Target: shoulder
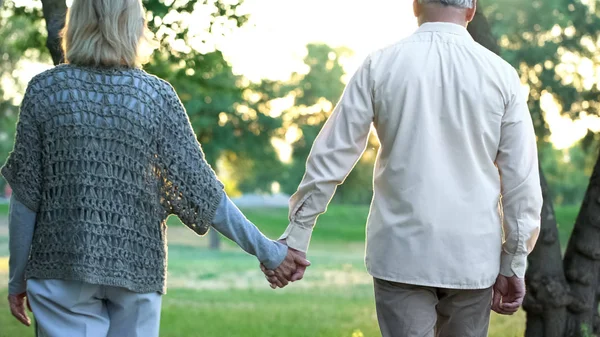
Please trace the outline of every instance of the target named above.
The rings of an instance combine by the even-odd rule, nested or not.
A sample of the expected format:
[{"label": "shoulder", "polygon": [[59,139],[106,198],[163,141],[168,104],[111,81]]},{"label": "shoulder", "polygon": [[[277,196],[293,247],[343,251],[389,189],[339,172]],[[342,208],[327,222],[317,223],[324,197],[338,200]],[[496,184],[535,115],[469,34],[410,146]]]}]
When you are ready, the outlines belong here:
[{"label": "shoulder", "polygon": [[512,74],[516,74],[516,71],[512,65],[500,56],[486,48],[477,42],[473,40],[473,45],[475,50],[481,57],[485,58],[487,62],[494,66],[495,68],[506,72]]},{"label": "shoulder", "polygon": [[172,85],[167,81],[155,75],[149,73],[143,70],[138,70],[136,75],[140,80],[143,84],[157,95],[160,100],[169,101],[175,99],[179,100],[176,91]]},{"label": "shoulder", "polygon": [[397,60],[399,55],[406,55],[406,53],[410,53],[410,48],[414,47],[415,38],[415,34],[412,34],[404,38],[393,43],[378,49],[370,53],[365,64],[371,67],[384,66],[388,63]]},{"label": "shoulder", "polygon": [[65,72],[65,65],[58,65],[35,75],[28,83],[27,90],[26,94],[32,94],[41,91],[47,90],[53,83],[55,78],[60,74]]}]

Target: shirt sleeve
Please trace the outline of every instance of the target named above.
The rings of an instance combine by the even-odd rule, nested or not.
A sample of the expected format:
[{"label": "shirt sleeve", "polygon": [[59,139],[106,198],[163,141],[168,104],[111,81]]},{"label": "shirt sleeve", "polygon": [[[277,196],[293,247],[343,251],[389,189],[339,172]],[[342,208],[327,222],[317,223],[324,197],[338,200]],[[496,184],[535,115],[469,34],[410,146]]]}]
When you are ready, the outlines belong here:
[{"label": "shirt sleeve", "polygon": [[208,231],[223,193],[223,186],[210,166],[206,161],[201,147],[193,130],[186,112],[174,89],[169,84],[163,83],[166,89],[165,101],[158,139],[158,156],[159,168],[158,173],[161,186],[162,203],[168,213],[177,215],[184,224],[198,234],[203,235]]},{"label": "shirt sleeve", "polygon": [[9,294],[16,295],[24,293],[26,289],[25,271],[29,257],[35,226],[36,218],[37,214],[22,203],[13,195],[10,200],[9,213]]},{"label": "shirt sleeve", "polygon": [[256,226],[246,218],[243,214],[229,198],[225,193],[222,198],[213,221],[212,227],[229,239],[233,241],[245,251],[250,254],[256,256],[260,262],[264,264],[270,270],[276,269],[283,261],[287,254],[287,246],[271,240],[264,236]]},{"label": "shirt sleeve", "polygon": [[527,100],[521,89],[519,78],[515,71],[512,88],[513,92],[507,105],[502,121],[500,142],[496,162],[500,172],[503,214],[503,224],[504,238],[500,273],[505,276],[515,276],[523,278],[526,270],[527,256],[533,249],[537,240],[540,229],[542,202],[542,194],[540,182],[536,141],[532,119],[527,106]]},{"label": "shirt sleeve", "polygon": [[28,86],[21,106],[16,131],[15,142],[14,147],[1,171],[2,174],[10,186],[13,192],[23,204],[32,210],[37,212],[41,200],[42,180],[42,147],[40,133],[37,124],[36,118],[36,113],[40,113],[41,107],[37,96],[33,93],[36,85],[32,79]]},{"label": "shirt sleeve", "polygon": [[337,186],[343,182],[364,152],[374,117],[373,100],[373,87],[370,74],[371,62],[369,57],[350,80],[338,104],[317,137],[312,147],[311,152],[307,160],[305,175],[296,193],[291,197],[290,204],[289,225],[281,238],[286,240],[288,246],[303,252],[307,251],[313,228],[318,216],[325,212]]}]

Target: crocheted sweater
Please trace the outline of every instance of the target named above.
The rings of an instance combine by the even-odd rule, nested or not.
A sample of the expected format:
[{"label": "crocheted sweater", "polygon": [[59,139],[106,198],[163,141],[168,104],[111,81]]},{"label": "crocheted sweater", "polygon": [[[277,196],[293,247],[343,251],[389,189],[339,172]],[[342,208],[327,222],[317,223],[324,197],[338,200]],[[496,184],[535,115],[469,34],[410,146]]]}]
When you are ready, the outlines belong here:
[{"label": "crocheted sweater", "polygon": [[37,76],[29,84],[21,107],[14,148],[1,172],[12,188],[13,192],[24,205],[38,213],[26,278],[77,280],[94,284],[124,287],[135,292],[166,292],[167,247],[166,218],[173,213],[200,236],[208,231],[223,193],[223,187],[206,161],[183,106],[173,88],[166,82],[139,69],[123,68],[90,68],[62,64]]}]

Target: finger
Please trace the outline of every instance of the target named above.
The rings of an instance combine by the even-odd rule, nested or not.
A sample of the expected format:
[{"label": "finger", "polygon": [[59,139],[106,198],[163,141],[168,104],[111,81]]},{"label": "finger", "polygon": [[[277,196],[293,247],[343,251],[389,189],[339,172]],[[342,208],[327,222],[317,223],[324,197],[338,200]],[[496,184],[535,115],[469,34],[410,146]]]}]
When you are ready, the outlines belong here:
[{"label": "finger", "polygon": [[28,325],[28,318],[25,314],[24,305],[24,299],[14,295],[9,295],[8,299],[11,312],[12,315],[23,324]]},{"label": "finger", "polygon": [[11,307],[11,312],[12,314],[18,321],[27,326],[30,326],[31,323],[28,316],[27,316],[23,307],[19,308],[17,308]]},{"label": "finger", "polygon": [[287,280],[289,280],[291,279],[292,271],[296,269],[294,265],[294,267],[286,266],[288,265],[284,266],[280,266],[275,272],[275,274],[278,278],[282,279],[283,278]]},{"label": "finger", "polygon": [[298,281],[302,279],[306,270],[306,268],[304,267],[300,267],[292,274],[291,279],[292,282]]},{"label": "finger", "polygon": [[267,275],[274,275],[274,272],[273,271],[266,268],[265,266],[261,264],[260,267],[262,272]]},{"label": "finger", "polygon": [[31,306],[30,303],[29,299],[27,296],[26,301],[27,307],[30,312],[32,312]]},{"label": "finger", "polygon": [[266,268],[263,264],[260,264],[261,271],[267,276],[274,276],[275,274],[275,272]]},{"label": "finger", "polygon": [[297,255],[295,255],[294,258],[294,263],[298,266],[300,266],[307,267],[311,265],[310,261],[309,261],[301,256]]},{"label": "finger", "polygon": [[285,285],[279,277],[275,277],[273,278],[269,278],[269,282],[276,285],[277,287],[282,288],[285,286]]},{"label": "finger", "polygon": [[288,282],[288,278],[283,275],[279,274],[278,276],[277,274],[277,281],[280,285],[281,289],[282,288],[288,285],[289,281]]},{"label": "finger", "polygon": [[505,308],[501,305],[497,313],[501,314],[502,315],[512,315],[518,310],[511,310],[503,309]]},{"label": "finger", "polygon": [[514,312],[518,311],[519,307],[520,309],[521,303],[517,301],[516,302],[504,303],[501,304],[501,309],[505,311]]},{"label": "finger", "polygon": [[501,296],[500,292],[495,289],[493,290],[492,309],[492,310],[498,313],[500,313],[499,310],[501,310],[500,305],[501,300]]}]

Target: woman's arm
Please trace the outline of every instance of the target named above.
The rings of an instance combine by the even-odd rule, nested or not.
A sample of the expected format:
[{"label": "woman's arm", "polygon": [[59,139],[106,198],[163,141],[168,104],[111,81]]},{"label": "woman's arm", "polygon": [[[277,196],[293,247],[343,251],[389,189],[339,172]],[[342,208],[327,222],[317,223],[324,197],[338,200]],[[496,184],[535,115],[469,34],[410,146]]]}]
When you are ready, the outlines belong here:
[{"label": "woman's arm", "polygon": [[287,254],[287,246],[271,240],[264,236],[256,226],[246,218],[243,214],[224,193],[212,222],[212,227],[225,236],[236,243],[246,252],[257,257],[259,261],[269,269],[276,269],[283,261]]},{"label": "woman's arm", "polygon": [[22,203],[13,195],[10,200],[9,215],[9,249],[10,253],[9,262],[9,295],[16,295],[24,293],[26,289],[25,270],[29,257],[34,231],[36,219],[36,212],[32,211]]}]

